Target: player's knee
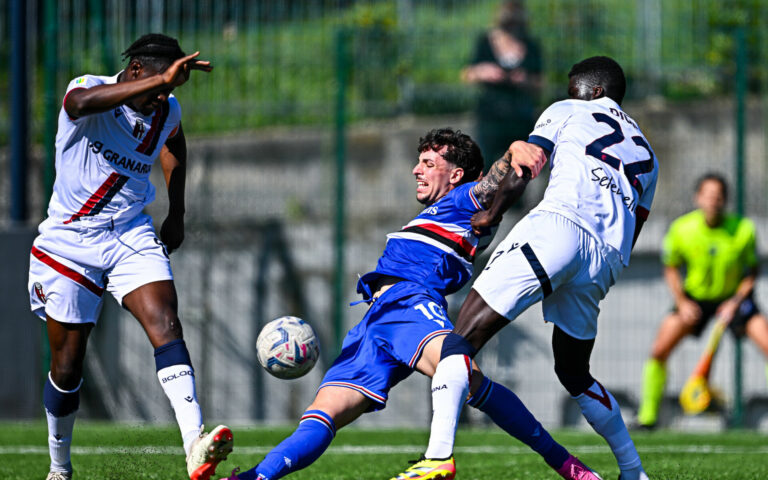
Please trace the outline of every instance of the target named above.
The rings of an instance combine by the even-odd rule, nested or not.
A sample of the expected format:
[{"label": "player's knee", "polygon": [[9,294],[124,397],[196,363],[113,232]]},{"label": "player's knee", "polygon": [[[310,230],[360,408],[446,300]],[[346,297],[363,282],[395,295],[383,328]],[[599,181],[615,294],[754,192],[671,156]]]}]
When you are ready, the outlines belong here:
[{"label": "player's knee", "polygon": [[478,351],[462,336],[451,332],[446,336],[442,346],[440,359],[443,359],[451,355],[465,355],[473,358]]},{"label": "player's knee", "polygon": [[162,344],[174,340],[181,339],[183,336],[182,326],[177,314],[172,309],[168,308],[157,312],[153,315],[144,323],[150,337],[157,339],[158,343]]},{"label": "player's knee", "polygon": [[577,371],[565,368],[555,365],[555,371],[560,382],[569,393],[571,396],[575,397],[586,391],[595,381],[588,370]]},{"label": "player's knee", "polygon": [[82,367],[73,363],[58,363],[52,362],[50,376],[53,383],[59,388],[63,390],[71,390],[75,388],[80,384],[82,377]]}]

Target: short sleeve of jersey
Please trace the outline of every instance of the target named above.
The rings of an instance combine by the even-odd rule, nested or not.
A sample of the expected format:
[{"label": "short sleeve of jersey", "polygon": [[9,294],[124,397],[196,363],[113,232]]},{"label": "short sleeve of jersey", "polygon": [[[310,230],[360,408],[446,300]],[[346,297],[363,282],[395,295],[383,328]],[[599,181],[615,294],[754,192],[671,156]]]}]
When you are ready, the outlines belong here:
[{"label": "short sleeve of jersey", "polygon": [[469,211],[473,213],[484,209],[476,197],[473,191],[478,182],[469,182],[464,184],[457,188],[453,196],[455,205],[460,209]]},{"label": "short sleeve of jersey", "polygon": [[679,267],[683,262],[683,257],[679,247],[679,221],[674,221],[671,225],[663,240],[662,253],[662,262],[665,266],[672,267]]},{"label": "short sleeve of jersey", "polygon": [[[84,75],[71,80],[69,83],[62,101],[62,109],[67,97],[72,90],[82,89],[86,89],[91,88],[95,86],[101,85],[105,83],[102,78],[96,76],[90,75]],[[76,121],[78,118],[69,117],[71,121]]]},{"label": "short sleeve of jersey", "polygon": [[[651,174],[652,176],[651,180],[647,187],[643,191],[638,202],[638,216],[643,217],[644,221],[646,219],[650,211],[655,193],[658,176],[657,174],[658,170],[658,165],[655,165]],[[655,163],[658,163],[654,153],[653,158]]]},{"label": "short sleeve of jersey", "polygon": [[181,108],[179,103],[175,96],[171,95],[169,98],[169,112],[168,121],[172,128],[168,138],[174,138],[178,132],[181,121]]},{"label": "short sleeve of jersey", "polygon": [[540,146],[549,152],[553,151],[554,147],[558,140],[558,135],[561,128],[572,113],[572,103],[568,101],[561,101],[553,104],[544,111],[536,122],[534,129],[529,136],[528,142]]}]

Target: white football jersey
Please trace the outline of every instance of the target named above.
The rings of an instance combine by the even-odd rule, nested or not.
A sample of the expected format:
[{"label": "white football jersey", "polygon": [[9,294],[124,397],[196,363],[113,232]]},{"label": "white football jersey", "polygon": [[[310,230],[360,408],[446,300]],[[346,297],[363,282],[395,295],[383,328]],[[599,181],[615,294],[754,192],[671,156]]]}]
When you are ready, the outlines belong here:
[{"label": "white football jersey", "polygon": [[655,191],[658,172],[658,162],[648,142],[635,122],[609,97],[588,101],[572,99],[556,102],[543,112],[528,140],[551,152],[551,175],[543,199],[535,209],[558,213],[573,221],[595,237],[604,251],[615,250],[620,256],[621,263],[628,266],[637,217],[647,218]]},{"label": "white football jersey", "polygon": [[[48,207],[49,221],[66,224],[86,222],[90,225],[127,222],[137,216],[155,198],[155,189],[149,180],[150,170],[166,140],[177,133],[181,117],[181,110],[177,100],[172,94],[168,101],[147,117],[123,104],[103,113],[71,118],[62,106],[60,110],[56,140],[56,177],[53,194]],[[117,82],[119,74],[112,77],[84,75],[71,81],[67,88],[67,95],[73,90]]]}]

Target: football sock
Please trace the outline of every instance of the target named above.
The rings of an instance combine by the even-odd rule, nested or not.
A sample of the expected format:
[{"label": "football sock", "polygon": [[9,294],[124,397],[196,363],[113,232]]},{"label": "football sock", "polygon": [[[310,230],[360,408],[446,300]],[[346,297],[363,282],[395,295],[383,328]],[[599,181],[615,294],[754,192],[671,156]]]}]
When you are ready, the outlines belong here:
[{"label": "football sock", "polygon": [[57,472],[72,472],[71,457],[71,444],[74,424],[79,403],[79,390],[82,382],[74,389],[69,391],[61,389],[53,383],[50,372],[44,387],[43,400],[47,419],[48,431],[49,454],[51,459],[50,471]]},{"label": "football sock", "polygon": [[578,403],[584,416],[595,431],[607,441],[616,459],[622,475],[622,480],[635,480],[642,470],[640,458],[632,441],[622,418],[619,406],[615,399],[599,382],[595,381],[584,393],[574,397]]},{"label": "football sock", "polygon": [[177,422],[181,432],[185,452],[188,456],[192,444],[199,435],[202,425],[202,412],[196,397],[194,371],[191,365],[191,360],[183,339],[175,340],[155,349],[154,354],[158,379],[174,410]]},{"label": "football sock", "polygon": [[433,414],[429,444],[425,454],[426,458],[447,458],[452,455],[456,429],[461,410],[469,390],[471,371],[471,360],[468,356],[454,354],[444,358],[439,362],[431,383]]},{"label": "football sock", "polygon": [[275,480],[312,464],[328,447],[336,434],[336,429],[333,419],[326,413],[320,410],[307,410],[301,418],[298,428],[287,438],[269,452],[262,462],[252,469],[237,475],[240,480],[251,480],[262,479]]},{"label": "football sock", "polygon": [[559,469],[569,457],[568,451],[554,440],[515,394],[502,385],[493,382],[486,377],[477,391],[469,400],[468,404],[487,414],[502,429],[527,445],[542,456],[547,463],[554,469]]},{"label": "football sock", "polygon": [[643,371],[643,378],[642,399],[640,407],[638,411],[637,420],[641,425],[652,426],[657,422],[659,407],[663,395],[666,379],[666,367],[664,362],[651,358],[645,364]]}]

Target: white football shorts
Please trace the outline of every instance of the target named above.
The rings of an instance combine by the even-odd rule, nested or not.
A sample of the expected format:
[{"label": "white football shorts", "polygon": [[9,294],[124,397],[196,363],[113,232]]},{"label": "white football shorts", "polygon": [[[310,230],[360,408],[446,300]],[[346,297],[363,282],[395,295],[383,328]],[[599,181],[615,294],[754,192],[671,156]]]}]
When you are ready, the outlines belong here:
[{"label": "white football shorts", "polygon": [[165,247],[157,237],[148,215],[141,214],[134,219],[113,228],[73,224],[64,225],[60,223],[47,220],[40,225],[39,235],[34,241],[30,258],[29,287],[31,310],[43,319],[47,316],[64,323],[96,323],[103,303],[103,294],[106,289],[122,306],[122,299],[129,293],[143,285],[161,280],[174,280]]},{"label": "white football shorts", "polygon": [[535,302],[542,301],[544,321],[552,322],[572,337],[579,339],[592,339],[596,336],[599,304],[615,281],[608,262],[603,255],[595,239],[584,230],[562,215],[544,211],[534,211],[524,217],[498,246],[491,256],[488,263],[475,282],[473,287],[493,310],[511,320],[516,318]]}]

